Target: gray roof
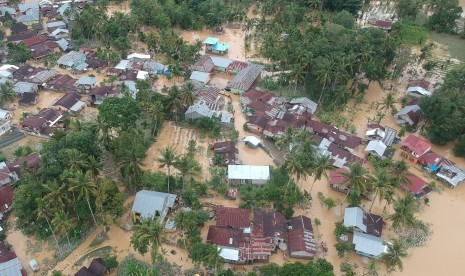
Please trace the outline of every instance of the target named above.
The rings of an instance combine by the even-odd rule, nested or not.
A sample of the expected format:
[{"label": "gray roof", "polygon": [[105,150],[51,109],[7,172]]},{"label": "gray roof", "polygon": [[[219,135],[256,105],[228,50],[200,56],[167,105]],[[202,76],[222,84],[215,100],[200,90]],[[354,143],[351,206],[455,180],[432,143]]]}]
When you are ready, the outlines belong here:
[{"label": "gray roof", "polygon": [[75,67],[76,70],[80,71],[84,71],[84,69],[88,68],[89,65],[88,64],[84,62],[85,63],[82,63]]},{"label": "gray roof", "polygon": [[382,238],[354,231],[353,236],[353,244],[355,244],[355,250],[359,253],[366,256],[371,257],[377,258],[387,251],[387,246]]},{"label": "gray roof", "polygon": [[51,33],[52,36],[56,36],[60,34],[61,33],[69,33],[69,30],[60,28],[56,29]]},{"label": "gray roof", "polygon": [[17,93],[20,94],[22,94],[26,92],[32,92],[37,91],[38,88],[36,84],[29,83],[25,82],[17,82],[14,86],[13,90]]},{"label": "gray roof", "polygon": [[299,98],[294,98],[289,102],[292,104],[296,104],[301,105],[304,107],[313,114],[317,109],[318,104],[314,102],[306,97],[297,97]]},{"label": "gray roof", "polygon": [[64,4],[57,9],[57,12],[62,16],[64,16],[65,11],[69,8],[71,7],[69,3],[66,3]]},{"label": "gray roof", "polygon": [[66,51],[67,50],[69,46],[69,42],[65,39],[63,38],[59,40],[58,39],[57,43],[63,51]]},{"label": "gray roof", "polygon": [[50,22],[46,24],[46,27],[49,28],[53,28],[62,27],[62,26],[66,27],[66,23],[62,21],[53,21],[55,22]]},{"label": "gray roof", "polygon": [[11,15],[16,13],[16,10],[14,8],[3,6],[4,7],[0,7],[0,16],[4,16],[7,12]]},{"label": "gray roof", "polygon": [[26,3],[24,4],[20,4],[19,3],[18,8],[20,12],[24,12],[29,9],[34,9],[39,10],[39,6],[38,3]]},{"label": "gray roof", "polygon": [[124,70],[127,68],[128,68],[129,62],[129,60],[122,60],[113,68],[117,69]]},{"label": "gray roof", "polygon": [[23,15],[17,18],[16,19],[17,22],[26,22],[35,21],[39,21],[40,17],[40,13],[38,9],[32,9],[34,10],[29,10],[26,15]]},{"label": "gray roof", "polygon": [[405,115],[411,111],[415,112],[421,109],[420,108],[418,105],[407,105],[395,114],[397,116]]},{"label": "gray roof", "polygon": [[212,61],[215,66],[220,67],[227,68],[233,61],[234,60],[219,57],[211,56],[210,57]]},{"label": "gray roof", "polygon": [[137,191],[135,199],[133,204],[132,211],[140,213],[142,218],[147,218],[152,217],[157,210],[160,214],[168,211],[164,208],[172,208],[174,205],[176,199],[176,195],[154,191],[142,190],[138,192]]},{"label": "gray roof", "polygon": [[191,73],[190,80],[196,80],[200,82],[206,83],[207,82],[209,77],[209,73],[202,72],[198,71],[194,71]]},{"label": "gray roof", "polygon": [[47,81],[55,76],[56,76],[60,73],[58,71],[51,69],[49,70],[45,70],[38,73],[34,76],[30,78],[30,80],[36,83],[43,83]]},{"label": "gray roof", "polygon": [[0,264],[0,275],[4,276],[22,276],[21,270],[22,268],[22,266],[18,258],[15,258],[8,261],[1,263]]},{"label": "gray roof", "polygon": [[212,118],[215,114],[215,112],[203,101],[199,101],[195,103],[188,108],[185,113],[186,117],[189,114],[194,113],[198,113],[204,117]]},{"label": "gray roof", "polygon": [[443,179],[455,187],[459,185],[461,182],[465,181],[465,170],[463,170],[459,168],[454,165],[443,165],[441,169],[436,175],[437,176]]},{"label": "gray roof", "polygon": [[376,140],[374,140],[369,142],[365,150],[365,152],[371,151],[372,152],[376,152],[377,155],[381,157],[382,156],[383,156],[387,148],[387,147],[382,141]]},{"label": "gray roof", "polygon": [[249,89],[260,74],[264,66],[252,63],[249,63],[247,67],[239,71],[237,75],[233,78],[228,85],[228,87],[241,90],[246,91]]},{"label": "gray roof", "polygon": [[344,214],[344,222],[343,222],[345,227],[356,227],[364,232],[367,232],[367,228],[365,224],[363,222],[364,212],[361,208],[357,207],[349,207],[351,208],[346,208]]},{"label": "gray roof", "polygon": [[87,77],[80,78],[76,83],[76,85],[92,85],[97,84],[98,80],[94,77],[87,76]]},{"label": "gray roof", "polygon": [[61,65],[70,66],[71,66],[76,62],[82,59],[86,58],[86,56],[84,53],[73,51],[70,52],[62,56],[58,59],[57,64]]}]

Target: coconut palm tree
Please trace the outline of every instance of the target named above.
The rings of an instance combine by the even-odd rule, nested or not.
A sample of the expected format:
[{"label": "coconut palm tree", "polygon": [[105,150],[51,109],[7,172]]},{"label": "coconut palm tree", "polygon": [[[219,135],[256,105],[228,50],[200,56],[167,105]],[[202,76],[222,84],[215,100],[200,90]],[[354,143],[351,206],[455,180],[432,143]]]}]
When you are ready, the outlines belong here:
[{"label": "coconut palm tree", "polygon": [[38,219],[45,219],[55,241],[59,254],[61,254],[61,251],[55,233],[54,229],[52,227],[50,220],[51,213],[50,212],[50,208],[46,205],[44,201],[38,198],[37,200],[36,198],[37,208],[35,211],[36,215]]},{"label": "coconut palm tree", "polygon": [[389,272],[395,271],[398,267],[402,272],[403,268],[403,264],[402,259],[408,257],[407,250],[400,240],[396,239],[389,243],[387,245],[387,253],[385,253],[382,257],[381,255],[381,260],[386,266]]},{"label": "coconut palm tree", "polygon": [[121,157],[120,165],[124,172],[124,176],[128,178],[128,183],[131,189],[134,189],[139,180],[143,173],[142,166],[145,166],[144,160],[147,154],[141,152],[137,148],[138,145],[136,145],[133,143],[129,147],[129,149],[124,152],[124,156]]},{"label": "coconut palm tree", "polygon": [[340,173],[344,176],[345,176],[346,180],[344,183],[347,187],[350,187],[349,192],[348,191],[346,198],[352,188],[357,194],[359,196],[368,190],[368,171],[358,162],[354,162],[350,167],[350,168],[349,172],[344,172]]},{"label": "coconut palm tree", "polygon": [[187,107],[193,104],[196,97],[194,91],[195,93],[195,88],[192,82],[186,82],[182,87],[179,96],[182,103],[185,107]]},{"label": "coconut palm tree", "polygon": [[201,170],[201,165],[193,158],[187,155],[183,155],[183,156],[176,158],[176,160],[173,165],[176,169],[178,169],[183,178],[183,190],[184,188],[184,179],[189,177],[190,176],[194,176],[200,174]]},{"label": "coconut palm tree", "polygon": [[333,80],[333,73],[334,63],[328,59],[322,59],[322,61],[316,72],[317,79],[320,83],[322,85],[322,89],[320,93],[320,97],[319,98],[318,103],[321,103],[322,96],[326,86],[332,82]]},{"label": "coconut palm tree", "polygon": [[218,275],[222,268],[222,264],[226,261],[219,255],[222,249],[218,250],[216,245],[212,245],[214,246],[209,247],[209,249],[206,256],[205,257],[207,261],[207,266],[214,269],[214,276]]},{"label": "coconut palm tree", "polygon": [[45,196],[43,197],[43,201],[47,202],[52,210],[63,210],[69,201],[65,192],[65,185],[58,185],[57,182],[53,181],[54,182],[46,182],[48,183],[42,185],[45,191]]},{"label": "coconut palm tree", "polygon": [[391,228],[397,228],[407,226],[414,226],[416,222],[415,214],[418,210],[418,206],[415,200],[412,195],[408,194],[407,196],[398,200],[394,203],[394,213],[389,215],[387,217],[392,223]]},{"label": "coconut palm tree", "polygon": [[168,182],[167,180],[168,188],[168,194],[170,191],[170,183],[171,169],[175,164],[177,157],[176,153],[174,149],[170,147],[165,147],[161,152],[161,157],[156,159],[160,163],[159,168],[163,168],[167,167],[168,171]]},{"label": "coconut palm tree", "polygon": [[17,95],[15,91],[14,90],[14,84],[8,81],[7,82],[0,84],[0,106],[4,106],[10,102],[16,99]]},{"label": "coconut palm tree", "polygon": [[151,120],[154,124],[153,132],[152,133],[152,137],[154,136],[158,126],[160,126],[163,122],[165,118],[164,108],[162,103],[160,101],[156,101],[152,103],[150,107],[149,116]]},{"label": "coconut palm tree", "polygon": [[397,102],[394,93],[390,92],[391,93],[386,94],[386,96],[382,98],[381,102],[378,103],[378,107],[380,110],[384,110],[385,113],[389,113],[390,110],[395,110]]},{"label": "coconut palm tree", "polygon": [[387,169],[383,168],[377,168],[375,171],[375,175],[371,177],[370,178],[371,185],[373,197],[371,205],[369,209],[370,212],[372,208],[375,201],[378,196],[380,200],[385,199],[392,195],[392,193],[394,190],[394,186],[392,185],[393,179],[389,174]]},{"label": "coconut palm tree", "polygon": [[164,241],[165,229],[163,224],[158,220],[147,219],[143,219],[140,224],[134,226],[133,233],[131,237],[131,243],[136,251],[143,255],[150,250],[151,257],[153,264],[160,255],[162,247],[162,242]]},{"label": "coconut palm tree", "polygon": [[[304,165],[304,159],[305,157],[299,154],[293,154],[286,162],[286,169],[289,175],[291,175],[289,176],[295,175],[296,179],[296,183],[299,183],[300,179],[304,178],[305,180],[308,175],[308,170]],[[286,190],[289,186],[291,179],[291,177],[290,177],[288,183]]]},{"label": "coconut palm tree", "polygon": [[316,181],[320,181],[323,176],[327,179],[328,179],[328,175],[327,171],[330,170],[334,169],[333,164],[332,166],[332,161],[329,155],[324,155],[317,157],[312,163],[310,173],[314,178],[310,191],[309,190],[310,196],[312,191],[312,190]]},{"label": "coconut palm tree", "polygon": [[87,168],[87,161],[84,154],[78,150],[73,148],[71,149],[66,149],[65,152],[66,160],[70,169],[72,170],[79,171],[84,169]]},{"label": "coconut palm tree", "polygon": [[55,216],[52,220],[52,224],[57,232],[63,234],[63,232],[66,236],[68,244],[71,248],[71,244],[69,238],[68,232],[73,226],[73,224],[67,213],[64,212],[64,210],[62,210],[56,213],[55,212]]},{"label": "coconut palm tree", "polygon": [[276,142],[276,145],[283,151],[287,153],[291,152],[290,151],[290,148],[293,146],[292,143],[295,138],[296,132],[294,128],[290,127],[289,126],[286,130],[284,135],[279,137]]},{"label": "coconut palm tree", "polygon": [[95,181],[97,176],[99,175],[103,167],[103,164],[96,158],[92,155],[90,155],[87,159],[87,171],[91,174],[93,181]]},{"label": "coconut palm tree", "polygon": [[396,188],[401,186],[402,185],[408,185],[412,183],[408,177],[409,174],[410,176],[409,167],[405,160],[401,160],[399,161],[394,162],[391,168],[391,174],[393,177],[393,184]]},{"label": "coconut palm tree", "polygon": [[70,191],[77,194],[78,201],[79,200],[83,198],[86,200],[89,210],[91,214],[96,228],[98,227],[93,210],[92,209],[90,203],[90,198],[92,194],[93,196],[96,186],[91,181],[91,176],[92,178],[90,171],[84,174],[82,171],[78,171],[77,173],[76,171],[75,177],[70,180],[73,185],[73,186],[69,188]]}]

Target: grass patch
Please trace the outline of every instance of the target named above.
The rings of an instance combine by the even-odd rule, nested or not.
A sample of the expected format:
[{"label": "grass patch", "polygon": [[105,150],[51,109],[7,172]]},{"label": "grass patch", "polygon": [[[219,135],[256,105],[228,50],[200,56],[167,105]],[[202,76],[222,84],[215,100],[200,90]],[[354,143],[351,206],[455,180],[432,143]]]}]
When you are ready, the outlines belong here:
[{"label": "grass patch", "polygon": [[433,32],[431,32],[430,35],[431,40],[446,46],[451,58],[454,58],[459,60],[463,62],[465,62],[465,40],[460,38],[460,37],[448,34],[439,33]]},{"label": "grass patch", "polygon": [[428,35],[428,30],[424,27],[413,23],[405,22],[397,22],[393,24],[393,34],[399,36],[404,43],[414,45],[421,45],[427,41]]}]

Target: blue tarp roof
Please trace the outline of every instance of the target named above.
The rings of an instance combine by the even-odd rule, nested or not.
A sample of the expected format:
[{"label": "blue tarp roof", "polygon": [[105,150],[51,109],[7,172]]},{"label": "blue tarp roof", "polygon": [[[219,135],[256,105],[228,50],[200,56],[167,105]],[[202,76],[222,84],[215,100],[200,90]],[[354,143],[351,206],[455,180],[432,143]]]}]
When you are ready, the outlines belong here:
[{"label": "blue tarp roof", "polygon": [[212,49],[216,51],[225,51],[229,49],[231,47],[227,44],[220,43],[213,45]]},{"label": "blue tarp roof", "polygon": [[209,44],[214,45],[218,43],[219,41],[219,39],[214,37],[208,37],[204,42],[205,44]]},{"label": "blue tarp roof", "polygon": [[437,171],[439,168],[436,166],[432,164],[430,166],[429,164],[429,169],[434,170],[432,171]]}]

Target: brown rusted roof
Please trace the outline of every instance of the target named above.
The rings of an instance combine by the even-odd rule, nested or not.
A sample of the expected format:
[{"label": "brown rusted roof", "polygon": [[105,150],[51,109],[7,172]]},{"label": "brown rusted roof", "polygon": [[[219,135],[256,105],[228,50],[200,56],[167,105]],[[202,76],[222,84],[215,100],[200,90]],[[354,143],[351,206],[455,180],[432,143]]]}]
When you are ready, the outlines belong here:
[{"label": "brown rusted roof", "polygon": [[288,240],[289,248],[290,253],[297,252],[305,252],[311,255],[316,254],[316,246],[315,241],[313,235],[313,230],[310,218],[302,215],[297,217],[292,218],[291,221],[292,229],[289,230],[289,236]]},{"label": "brown rusted roof", "polygon": [[2,213],[6,211],[6,204],[10,209],[13,202],[14,190],[12,186],[8,185],[3,185],[5,186],[0,187],[0,213]]},{"label": "brown rusted roof", "polygon": [[71,92],[66,94],[56,102],[53,106],[62,106],[66,108],[66,109],[70,109],[73,106],[83,97],[75,92]]},{"label": "brown rusted roof", "polygon": [[253,114],[249,119],[248,123],[254,125],[255,125],[263,129],[267,126],[269,120],[268,116],[265,115],[267,114],[260,112]]},{"label": "brown rusted roof", "polygon": [[239,248],[240,243],[244,241],[243,233],[242,229],[228,227],[226,226],[209,226],[206,242],[222,246],[225,246],[235,248]]},{"label": "brown rusted roof", "polygon": [[6,246],[5,241],[0,241],[0,263],[1,263],[7,262],[13,259],[17,258],[17,256],[14,251],[10,251]]},{"label": "brown rusted roof", "polygon": [[250,214],[249,210],[245,209],[238,208],[224,207],[218,207],[215,212],[217,225],[221,226],[225,226],[241,228],[245,228],[250,227]]},{"label": "brown rusted roof", "polygon": [[286,222],[284,215],[278,212],[266,212],[256,211],[254,213],[253,228],[253,232],[254,236],[266,238],[275,237],[286,240],[287,239],[286,234],[287,233]]}]

